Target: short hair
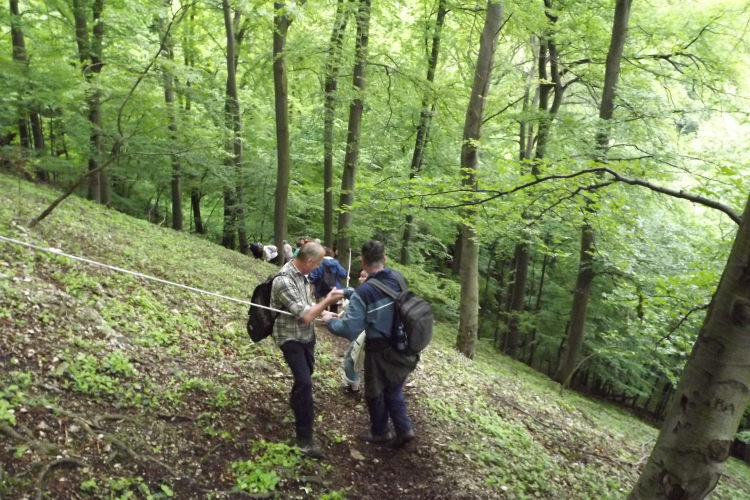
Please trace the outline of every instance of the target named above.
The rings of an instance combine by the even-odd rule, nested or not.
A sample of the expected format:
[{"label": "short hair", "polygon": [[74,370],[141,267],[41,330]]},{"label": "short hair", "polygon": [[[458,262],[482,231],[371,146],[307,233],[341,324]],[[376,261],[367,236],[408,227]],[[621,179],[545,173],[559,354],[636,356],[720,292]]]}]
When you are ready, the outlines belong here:
[{"label": "short hair", "polygon": [[319,238],[315,238],[314,241],[316,243],[321,244],[321,240]]},{"label": "short hair", "polygon": [[305,261],[309,259],[316,260],[324,254],[324,249],[322,245],[313,242],[309,242],[302,246],[299,250],[296,258],[301,261]]},{"label": "short hair", "polygon": [[383,265],[385,260],[385,249],[383,244],[377,240],[369,240],[362,246],[361,257],[364,263],[372,267],[379,267]]},{"label": "short hair", "polygon": [[327,247],[324,247],[325,256],[329,257],[333,257],[335,256],[334,252],[331,248]]},{"label": "short hair", "polygon": [[287,240],[283,240],[282,243],[284,245],[288,244]]}]

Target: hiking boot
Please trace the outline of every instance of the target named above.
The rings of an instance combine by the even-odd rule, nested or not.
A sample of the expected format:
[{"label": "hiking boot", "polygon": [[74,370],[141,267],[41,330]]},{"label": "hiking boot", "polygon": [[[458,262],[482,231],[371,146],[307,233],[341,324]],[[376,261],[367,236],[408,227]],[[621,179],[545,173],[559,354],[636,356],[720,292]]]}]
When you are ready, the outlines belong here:
[{"label": "hiking boot", "polygon": [[374,443],[382,443],[390,441],[393,437],[390,431],[385,434],[381,435],[373,435],[370,430],[359,432],[358,437],[361,440]]},{"label": "hiking boot", "polygon": [[351,385],[348,384],[339,386],[339,389],[342,394],[352,396],[357,396],[360,394],[360,390],[358,386],[355,390]]},{"label": "hiking boot", "polygon": [[395,439],[393,445],[395,447],[400,447],[404,446],[415,438],[415,432],[411,429],[403,434],[398,434]]},{"label": "hiking boot", "polygon": [[323,454],[321,450],[312,438],[307,439],[297,438],[297,446],[302,454],[309,458],[316,459],[323,458]]}]

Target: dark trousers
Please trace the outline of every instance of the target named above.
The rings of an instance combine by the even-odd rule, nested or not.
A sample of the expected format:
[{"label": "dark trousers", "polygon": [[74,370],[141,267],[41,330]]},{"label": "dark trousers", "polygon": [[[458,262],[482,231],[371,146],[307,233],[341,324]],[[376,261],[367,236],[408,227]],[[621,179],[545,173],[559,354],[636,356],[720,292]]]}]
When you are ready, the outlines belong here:
[{"label": "dark trousers", "polygon": [[419,357],[400,354],[393,350],[389,340],[380,340],[368,339],[365,344],[366,353],[365,360],[365,394],[370,417],[372,435],[378,436],[386,434],[389,430],[389,418],[393,423],[396,433],[400,435],[412,430],[412,423],[408,416],[402,390],[406,377],[415,368]]},{"label": "dark trousers", "polygon": [[287,341],[280,346],[286,361],[292,372],[294,381],[290,395],[290,405],[294,413],[297,439],[311,439],[313,434],[314,412],[312,385],[312,374],[314,370],[314,352],[315,340],[308,343],[303,343],[296,341]]},{"label": "dark trousers", "polygon": [[403,384],[395,386],[385,386],[380,396],[375,398],[367,399],[367,403],[370,416],[371,426],[371,431],[374,436],[385,435],[389,430],[388,420],[389,416],[393,423],[395,431],[399,435],[406,433],[412,429],[412,423],[407,414],[406,406],[402,390]]}]

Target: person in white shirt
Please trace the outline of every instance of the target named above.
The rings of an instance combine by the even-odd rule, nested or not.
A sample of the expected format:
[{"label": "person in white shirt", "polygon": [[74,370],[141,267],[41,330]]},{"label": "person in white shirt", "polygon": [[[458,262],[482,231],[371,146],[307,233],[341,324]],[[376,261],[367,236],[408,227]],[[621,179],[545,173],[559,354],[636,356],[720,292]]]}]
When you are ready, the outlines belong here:
[{"label": "person in white shirt", "polygon": [[287,241],[288,240],[283,240],[283,246],[284,250],[285,262],[289,261],[293,258],[294,254],[293,250],[291,246]]},{"label": "person in white shirt", "polygon": [[270,262],[277,257],[278,253],[278,250],[276,246],[272,245],[266,245],[263,247],[264,257],[265,261]]}]

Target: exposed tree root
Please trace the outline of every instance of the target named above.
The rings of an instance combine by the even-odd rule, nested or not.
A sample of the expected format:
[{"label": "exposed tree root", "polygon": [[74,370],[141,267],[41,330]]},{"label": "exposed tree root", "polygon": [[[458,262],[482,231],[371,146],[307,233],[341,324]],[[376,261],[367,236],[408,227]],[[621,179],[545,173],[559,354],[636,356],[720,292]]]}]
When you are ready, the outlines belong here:
[{"label": "exposed tree root", "polygon": [[183,415],[172,415],[164,413],[158,413],[157,416],[159,419],[166,420],[172,422],[183,420],[186,421],[194,421],[197,419],[194,417]]},{"label": "exposed tree root", "polygon": [[92,424],[93,422],[95,428],[100,429],[102,428],[102,421],[127,421],[134,422],[130,416],[117,414],[106,414],[104,415],[95,416],[92,420]]},{"label": "exposed tree root", "polygon": [[44,490],[44,481],[46,476],[52,469],[61,465],[74,465],[80,467],[85,467],[87,464],[78,459],[72,458],[60,458],[46,465],[42,470],[39,475],[37,482],[38,483],[37,490],[36,500],[43,500]]},{"label": "exposed tree root", "polygon": [[[90,434],[98,434],[104,436],[105,439],[133,460],[142,465],[144,465],[148,462],[156,464],[168,471],[172,475],[177,477],[178,473],[168,465],[154,457],[147,455],[138,453],[127,445],[114,434],[107,432],[98,432],[101,430],[95,423],[87,421],[83,416],[58,408],[56,410],[61,414],[76,421],[84,430]],[[102,420],[132,420],[127,416],[114,414],[94,417],[93,421],[100,424]],[[110,454],[108,461],[114,460],[114,456]]]},{"label": "exposed tree root", "polygon": [[29,438],[20,434],[7,424],[0,424],[0,433],[1,433],[11,438],[25,443],[40,454],[46,455],[54,452],[58,449],[54,444],[47,442]]},{"label": "exposed tree root", "polygon": [[199,489],[201,492],[214,495],[218,497],[237,497],[248,498],[258,500],[263,500],[275,498],[282,498],[285,496],[278,492],[260,493],[249,493],[242,490],[228,490],[222,491],[200,488]]}]

